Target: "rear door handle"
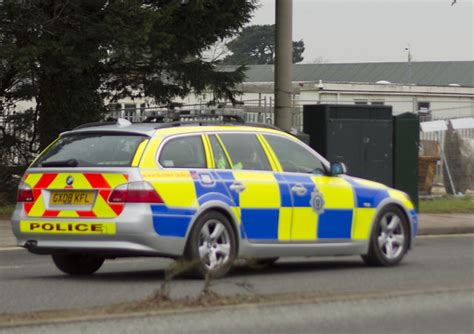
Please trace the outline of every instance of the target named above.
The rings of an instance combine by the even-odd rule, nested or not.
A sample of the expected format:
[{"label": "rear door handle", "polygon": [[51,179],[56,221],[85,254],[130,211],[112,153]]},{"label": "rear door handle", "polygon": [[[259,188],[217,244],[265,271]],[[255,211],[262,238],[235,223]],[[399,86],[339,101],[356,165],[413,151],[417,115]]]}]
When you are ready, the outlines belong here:
[{"label": "rear door handle", "polygon": [[295,193],[300,196],[304,196],[306,194],[307,190],[302,184],[295,184],[291,189],[292,192]]},{"label": "rear door handle", "polygon": [[238,182],[233,182],[229,187],[231,190],[236,192],[239,193],[243,192],[246,188],[242,183]]}]

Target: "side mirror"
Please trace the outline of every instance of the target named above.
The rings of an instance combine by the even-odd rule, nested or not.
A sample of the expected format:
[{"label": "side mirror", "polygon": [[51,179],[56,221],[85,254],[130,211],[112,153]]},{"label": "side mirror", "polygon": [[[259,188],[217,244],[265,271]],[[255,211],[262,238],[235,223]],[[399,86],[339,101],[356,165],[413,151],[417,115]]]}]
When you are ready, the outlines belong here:
[{"label": "side mirror", "polygon": [[347,168],[345,164],[341,162],[337,162],[335,163],[331,163],[330,170],[332,176],[335,176],[348,173],[347,172]]}]

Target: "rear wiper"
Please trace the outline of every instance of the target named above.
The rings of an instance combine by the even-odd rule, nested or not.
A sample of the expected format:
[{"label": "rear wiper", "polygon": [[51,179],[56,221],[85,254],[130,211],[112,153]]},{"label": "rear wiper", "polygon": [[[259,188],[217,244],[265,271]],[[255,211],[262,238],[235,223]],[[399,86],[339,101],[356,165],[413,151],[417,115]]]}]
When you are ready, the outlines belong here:
[{"label": "rear wiper", "polygon": [[69,159],[67,160],[62,160],[45,162],[40,164],[41,167],[77,167],[79,163],[78,160],[74,159]]}]

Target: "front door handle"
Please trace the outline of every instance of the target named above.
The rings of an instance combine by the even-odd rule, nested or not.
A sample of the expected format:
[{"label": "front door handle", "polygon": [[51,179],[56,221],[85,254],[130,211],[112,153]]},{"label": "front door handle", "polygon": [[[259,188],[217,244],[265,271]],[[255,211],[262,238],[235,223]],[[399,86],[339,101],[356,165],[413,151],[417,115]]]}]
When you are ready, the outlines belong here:
[{"label": "front door handle", "polygon": [[291,189],[292,192],[295,193],[300,196],[304,196],[306,194],[307,190],[302,184],[295,184]]},{"label": "front door handle", "polygon": [[238,182],[233,182],[229,187],[231,190],[236,192],[239,193],[243,192],[246,188],[242,183]]}]

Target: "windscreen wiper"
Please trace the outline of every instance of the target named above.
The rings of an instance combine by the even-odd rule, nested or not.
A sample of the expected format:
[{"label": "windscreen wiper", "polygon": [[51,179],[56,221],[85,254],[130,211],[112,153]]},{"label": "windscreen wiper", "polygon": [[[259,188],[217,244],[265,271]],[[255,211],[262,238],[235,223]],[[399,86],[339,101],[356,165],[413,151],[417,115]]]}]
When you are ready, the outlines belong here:
[{"label": "windscreen wiper", "polygon": [[67,159],[69,160],[64,160],[52,161],[44,162],[39,165],[42,167],[77,167],[79,164],[78,160],[74,159]]}]

